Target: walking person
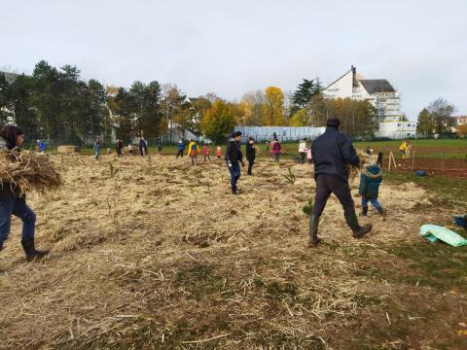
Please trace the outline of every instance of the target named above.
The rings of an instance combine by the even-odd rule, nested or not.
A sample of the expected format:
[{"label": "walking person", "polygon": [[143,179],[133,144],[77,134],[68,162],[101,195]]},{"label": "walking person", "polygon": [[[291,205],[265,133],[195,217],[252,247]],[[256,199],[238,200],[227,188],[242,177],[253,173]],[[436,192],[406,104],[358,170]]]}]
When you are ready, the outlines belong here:
[{"label": "walking person", "polygon": [[307,150],[307,156],[308,164],[310,164],[311,165],[313,160],[312,157],[312,150],[313,149],[309,148]]},{"label": "walking person", "polygon": [[209,156],[210,152],[210,147],[206,144],[204,144],[203,147],[204,162],[205,164],[206,160],[207,158],[211,164],[210,154]]},{"label": "walking person", "polygon": [[271,145],[271,151],[274,157],[275,163],[278,164],[279,164],[279,160],[281,153],[281,145],[277,138],[275,138]]},{"label": "walking person", "polygon": [[46,147],[45,143],[41,140],[37,140],[38,151],[41,153],[45,153]]},{"label": "walking person", "polygon": [[147,147],[147,143],[144,137],[140,137],[139,143],[139,147],[140,155],[143,156],[147,156],[148,154]]},{"label": "walking person", "polygon": [[181,158],[183,158],[183,154],[185,147],[184,143],[182,138],[180,138],[177,145],[178,151],[176,157],[177,159],[180,155]]},{"label": "walking person", "polygon": [[352,230],[354,238],[361,238],[372,229],[371,223],[360,227],[355,211],[354,202],[351,196],[350,188],[348,182],[348,174],[346,166],[360,166],[360,161],[350,140],[342,133],[338,131],[340,123],[339,118],[330,118],[327,122],[327,127],[325,133],[317,138],[312,145],[312,155],[315,166],[314,176],[316,184],[316,188],[314,205],[310,220],[309,235],[310,241],[310,245],[317,246],[322,240],[318,236],[318,231],[319,219],[331,194],[334,193],[343,207],[345,219],[348,225]]},{"label": "walking person", "polygon": [[117,139],[116,144],[116,149],[117,155],[119,158],[122,157],[123,143],[123,141],[119,139]]},{"label": "walking person", "polygon": [[304,164],[307,156],[307,150],[306,143],[307,139],[305,138],[299,141],[299,147],[298,151],[300,156],[300,164]]},{"label": "walking person", "polygon": [[255,161],[256,155],[256,149],[255,140],[251,137],[249,137],[249,138],[246,145],[246,157],[248,161],[248,168],[247,175],[253,175],[252,173],[252,169]]},{"label": "walking person", "polygon": [[101,143],[100,138],[97,138],[94,144],[95,158],[97,160],[99,160],[101,156],[102,148],[102,147]]},{"label": "walking person", "polygon": [[239,131],[237,131],[232,134],[228,144],[225,156],[225,160],[229,170],[231,177],[231,184],[232,194],[237,195],[238,193],[237,182],[241,176],[241,172],[240,163],[244,166],[243,157],[241,150],[241,141],[242,133]]},{"label": "walking person", "polygon": [[130,143],[128,146],[128,151],[130,156],[134,155],[133,154],[133,145]]},{"label": "walking person", "polygon": [[[4,243],[7,239],[9,235],[11,226],[11,216],[14,215],[22,220],[22,234],[21,243],[26,255],[27,261],[31,261],[36,259],[40,259],[47,255],[48,251],[35,250],[35,229],[36,215],[32,209],[27,205],[25,196],[20,193],[20,189],[16,184],[3,182],[0,188],[0,251],[4,248]],[[0,130],[0,151],[11,151],[19,153],[24,140],[24,134],[23,130],[15,126],[6,126]]]},{"label": "walking person", "polygon": [[198,164],[197,163],[197,156],[200,152],[200,149],[196,142],[192,139],[191,138],[188,148],[188,156],[190,157],[192,165]]},{"label": "walking person", "polygon": [[218,145],[216,151],[216,155],[218,159],[221,159],[222,155],[222,149],[220,145]]},{"label": "walking person", "polygon": [[380,185],[383,179],[382,175],[382,171],[377,162],[376,157],[370,157],[369,164],[365,168],[361,170],[359,190],[359,193],[362,197],[362,215],[367,217],[368,211],[368,202],[370,202],[377,210],[381,216],[385,217],[385,212],[382,207],[378,200],[379,190]]},{"label": "walking person", "polygon": [[399,147],[399,152],[402,159],[405,159],[406,155],[406,152],[408,148],[408,141],[404,141]]}]

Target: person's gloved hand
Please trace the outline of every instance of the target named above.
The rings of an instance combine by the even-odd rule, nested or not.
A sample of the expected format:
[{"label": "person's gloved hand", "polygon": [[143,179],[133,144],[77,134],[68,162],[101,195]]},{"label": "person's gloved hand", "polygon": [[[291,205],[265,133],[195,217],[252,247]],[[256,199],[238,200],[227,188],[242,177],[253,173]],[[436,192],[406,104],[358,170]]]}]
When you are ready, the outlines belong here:
[{"label": "person's gloved hand", "polygon": [[227,164],[230,169],[232,166],[232,165],[231,161],[227,161]]}]

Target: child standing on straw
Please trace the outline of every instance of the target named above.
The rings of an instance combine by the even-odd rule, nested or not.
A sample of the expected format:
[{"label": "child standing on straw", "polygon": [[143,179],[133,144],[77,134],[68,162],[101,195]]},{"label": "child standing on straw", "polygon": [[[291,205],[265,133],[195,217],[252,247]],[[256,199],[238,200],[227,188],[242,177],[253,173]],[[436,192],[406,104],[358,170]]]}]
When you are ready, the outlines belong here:
[{"label": "child standing on straw", "polygon": [[[23,224],[22,233],[22,238],[21,242],[28,261],[43,258],[49,251],[40,251],[35,249],[35,227],[36,215],[26,203],[25,196],[21,195],[19,187],[11,183],[3,182],[0,186],[0,252],[3,248],[4,242],[6,241],[10,232],[11,220],[11,214],[21,219]],[[5,126],[0,132],[0,151],[9,151],[20,152],[20,148],[24,141],[24,132],[19,128],[15,126]]]},{"label": "child standing on straw", "polygon": [[379,187],[382,181],[382,171],[380,167],[376,162],[376,157],[370,157],[368,165],[364,166],[361,172],[360,179],[359,192],[362,196],[362,215],[367,216],[368,212],[368,204],[369,200],[371,203],[383,217],[385,217],[385,213],[381,205],[378,201]]},{"label": "child standing on straw", "polygon": [[217,146],[216,154],[218,159],[221,159],[222,155],[222,150],[220,145]]},{"label": "child standing on straw", "polygon": [[208,145],[204,143],[203,148],[204,161],[205,163],[207,158],[211,164],[210,154],[209,156],[210,152],[210,149]]},{"label": "child standing on straw", "polygon": [[98,138],[95,143],[94,145],[95,157],[96,160],[99,160],[101,156],[102,147],[100,139]]},{"label": "child standing on straw", "polygon": [[188,156],[190,157],[192,165],[195,165],[197,162],[197,156],[199,152],[200,154],[200,149],[195,140],[191,139],[188,148]]}]

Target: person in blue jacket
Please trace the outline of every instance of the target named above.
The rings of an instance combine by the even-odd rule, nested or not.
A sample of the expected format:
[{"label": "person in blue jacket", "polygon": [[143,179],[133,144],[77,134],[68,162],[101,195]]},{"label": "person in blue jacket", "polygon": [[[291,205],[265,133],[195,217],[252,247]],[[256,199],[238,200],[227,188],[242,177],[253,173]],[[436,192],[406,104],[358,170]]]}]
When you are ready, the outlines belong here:
[{"label": "person in blue jacket", "polygon": [[99,160],[101,156],[102,148],[102,146],[100,138],[97,138],[94,144],[95,158],[97,160]]},{"label": "person in blue jacket", "polygon": [[183,139],[180,138],[178,142],[177,148],[178,146],[178,151],[176,157],[177,159],[180,155],[181,158],[183,158],[183,154],[185,147]]},{"label": "person in blue jacket", "polygon": [[383,217],[385,217],[385,213],[381,205],[378,200],[379,190],[380,185],[382,181],[382,170],[377,164],[374,159],[370,158],[370,163],[361,170],[359,190],[359,193],[362,197],[362,215],[367,216],[368,212],[368,202],[372,202],[371,203]]},{"label": "person in blue jacket", "polygon": [[331,194],[334,193],[343,207],[345,220],[352,231],[354,238],[361,238],[372,229],[371,223],[360,227],[355,211],[354,202],[352,198],[348,181],[347,166],[360,166],[360,161],[350,140],[343,133],[339,132],[339,128],[340,122],[338,118],[331,118],[327,120],[327,127],[323,135],[319,136],[312,144],[312,158],[314,162],[314,176],[316,184],[316,188],[314,205],[310,219],[310,226],[309,231],[310,241],[310,245],[316,246],[322,241],[318,236],[318,231],[319,219]]},{"label": "person in blue jacket", "polygon": [[39,152],[44,153],[46,149],[46,147],[45,143],[41,140],[37,140],[37,141]]}]

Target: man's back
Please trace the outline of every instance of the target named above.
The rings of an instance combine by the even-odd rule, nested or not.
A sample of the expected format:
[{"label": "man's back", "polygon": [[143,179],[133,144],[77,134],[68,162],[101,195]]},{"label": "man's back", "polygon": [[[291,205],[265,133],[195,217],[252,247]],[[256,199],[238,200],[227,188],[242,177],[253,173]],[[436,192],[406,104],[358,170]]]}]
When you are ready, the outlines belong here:
[{"label": "man's back", "polygon": [[312,149],[312,156],[315,166],[315,176],[322,174],[334,175],[346,180],[348,176],[346,168],[347,164],[358,166],[359,164],[359,159],[349,139],[343,134],[339,132],[336,128],[328,127],[323,135],[319,137],[313,142]]}]

